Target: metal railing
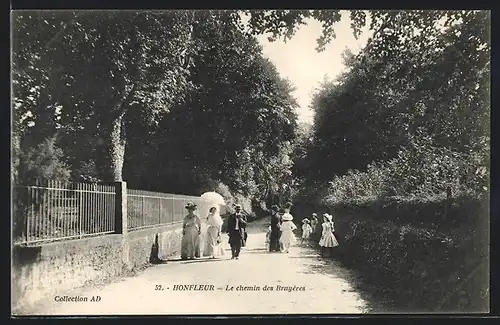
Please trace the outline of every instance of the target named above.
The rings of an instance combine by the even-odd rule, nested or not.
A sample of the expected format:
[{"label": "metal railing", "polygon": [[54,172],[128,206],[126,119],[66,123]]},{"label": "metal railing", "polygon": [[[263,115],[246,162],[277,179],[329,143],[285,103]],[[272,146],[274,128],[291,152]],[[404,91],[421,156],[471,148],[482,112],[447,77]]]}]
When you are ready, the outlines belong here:
[{"label": "metal railing", "polygon": [[13,186],[13,236],[15,244],[36,244],[67,239],[73,239],[109,233],[113,233],[115,229],[115,185],[79,183],[66,183],[54,181],[37,181],[35,185],[25,186]]},{"label": "metal railing", "polygon": [[166,225],[181,222],[187,213],[184,206],[189,202],[197,203],[197,213],[201,217],[207,215],[209,207],[207,202],[196,196],[188,196],[146,191],[141,190],[127,189],[127,210],[128,218],[127,222],[129,230],[139,229],[161,225]]},{"label": "metal railing", "polygon": [[[209,204],[199,197],[128,189],[124,197],[117,196],[119,184],[110,185],[91,183],[66,183],[54,181],[39,181],[32,185],[25,186],[17,185],[13,187],[13,236],[15,244],[33,245],[56,241],[82,238],[92,236],[113,233],[118,230],[117,223],[121,223],[121,215],[127,218],[127,230],[135,230],[144,228],[178,223],[182,221],[187,213],[185,206],[189,201],[198,205],[197,214],[203,218],[208,214]],[[126,217],[122,211],[116,211],[125,202],[127,209]],[[126,202],[116,201],[126,199]]]}]

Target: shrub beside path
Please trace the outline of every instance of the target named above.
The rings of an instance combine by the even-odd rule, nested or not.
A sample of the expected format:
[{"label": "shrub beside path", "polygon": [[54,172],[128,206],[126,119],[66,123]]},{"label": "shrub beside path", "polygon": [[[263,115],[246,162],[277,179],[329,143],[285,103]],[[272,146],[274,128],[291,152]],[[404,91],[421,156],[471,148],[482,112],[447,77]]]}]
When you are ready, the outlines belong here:
[{"label": "shrub beside path", "polygon": [[[226,256],[217,260],[202,259],[191,261],[170,260],[163,264],[149,267],[132,277],[124,278],[101,287],[84,288],[71,293],[61,292],[60,296],[102,297],[99,302],[55,302],[54,297],[50,297],[49,302],[36,314],[53,315],[120,315],[149,314],[164,315],[187,314],[319,314],[345,313],[356,314],[376,311],[366,295],[355,289],[356,277],[348,270],[335,261],[319,258],[315,249],[309,247],[299,246],[294,247],[289,254],[269,253],[265,250],[265,220],[259,220],[249,224],[249,235],[247,247],[243,249],[239,260],[231,260],[226,234],[223,241],[226,247]],[[196,285],[214,285],[214,291],[173,291],[174,285]],[[285,287],[305,287],[304,291],[277,291],[278,286]],[[264,291],[264,286],[272,287],[274,291]],[[229,287],[234,287],[234,291],[225,291]],[[160,284],[164,290],[155,290]],[[238,290],[238,286],[243,286],[245,290]]]}]

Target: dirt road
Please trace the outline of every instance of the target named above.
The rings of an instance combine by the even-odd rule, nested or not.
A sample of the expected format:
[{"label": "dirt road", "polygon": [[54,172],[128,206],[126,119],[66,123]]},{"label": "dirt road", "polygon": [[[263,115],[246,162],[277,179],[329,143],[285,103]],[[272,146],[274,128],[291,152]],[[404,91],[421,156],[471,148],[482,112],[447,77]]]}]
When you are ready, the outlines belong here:
[{"label": "dirt road", "polygon": [[[88,288],[69,293],[61,292],[59,300],[65,296],[87,298],[87,301],[75,302],[56,302],[54,297],[50,297],[48,303],[37,314],[52,315],[126,315],[151,314],[156,315],[203,314],[304,314],[361,313],[370,312],[370,305],[352,285],[357,281],[351,272],[334,261],[319,258],[317,252],[310,247],[298,245],[292,248],[290,254],[278,253],[268,253],[265,249],[265,230],[264,221],[258,221],[251,224],[247,246],[242,252],[239,260],[231,260],[228,246],[226,256],[217,260],[202,259],[190,261],[170,260],[165,264],[149,267],[135,276],[122,279],[98,288]],[[179,286],[206,285],[202,290],[192,286],[187,290],[174,290]],[[93,297],[99,301],[90,301]]]}]

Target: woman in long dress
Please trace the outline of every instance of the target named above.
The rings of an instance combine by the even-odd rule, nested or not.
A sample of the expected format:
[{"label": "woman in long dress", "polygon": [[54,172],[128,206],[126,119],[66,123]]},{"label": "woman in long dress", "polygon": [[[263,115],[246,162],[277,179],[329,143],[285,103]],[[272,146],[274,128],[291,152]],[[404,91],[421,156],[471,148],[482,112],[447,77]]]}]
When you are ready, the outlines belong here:
[{"label": "woman in long dress", "polygon": [[339,245],[333,233],[334,231],[334,225],[332,221],[332,216],[328,214],[324,213],[324,221],[322,225],[322,236],[319,242],[319,244],[321,248],[321,256],[323,257],[325,253],[325,252],[328,248],[330,251],[330,258],[333,254],[333,248]]},{"label": "woman in long dress", "polygon": [[296,238],[293,232],[297,227],[293,222],[293,217],[290,213],[286,212],[282,217],[281,232],[280,243],[282,244],[283,250],[285,253],[289,253],[289,250],[290,246],[296,243]]},{"label": "woman in long dress", "polygon": [[203,255],[208,256],[214,259],[218,256],[224,255],[224,250],[221,244],[221,230],[223,221],[216,207],[215,206],[210,208],[209,213],[206,219],[207,225],[207,230],[206,241],[204,247],[204,251]]},{"label": "woman in long dress", "polygon": [[181,243],[181,259],[193,259],[201,256],[199,251],[200,247],[199,243],[201,231],[201,222],[199,217],[195,213],[197,207],[193,202],[189,202],[185,207],[188,212],[183,221],[183,229],[182,233],[183,235]]}]

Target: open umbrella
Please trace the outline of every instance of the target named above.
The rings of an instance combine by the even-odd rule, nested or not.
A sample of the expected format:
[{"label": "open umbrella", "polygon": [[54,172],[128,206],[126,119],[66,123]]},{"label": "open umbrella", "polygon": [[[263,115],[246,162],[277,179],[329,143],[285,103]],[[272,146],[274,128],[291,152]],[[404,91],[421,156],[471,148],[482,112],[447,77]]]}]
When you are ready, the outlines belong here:
[{"label": "open umbrella", "polygon": [[208,201],[213,204],[221,205],[225,205],[225,201],[223,197],[219,194],[215,192],[206,192],[201,195],[201,197],[202,199]]}]

